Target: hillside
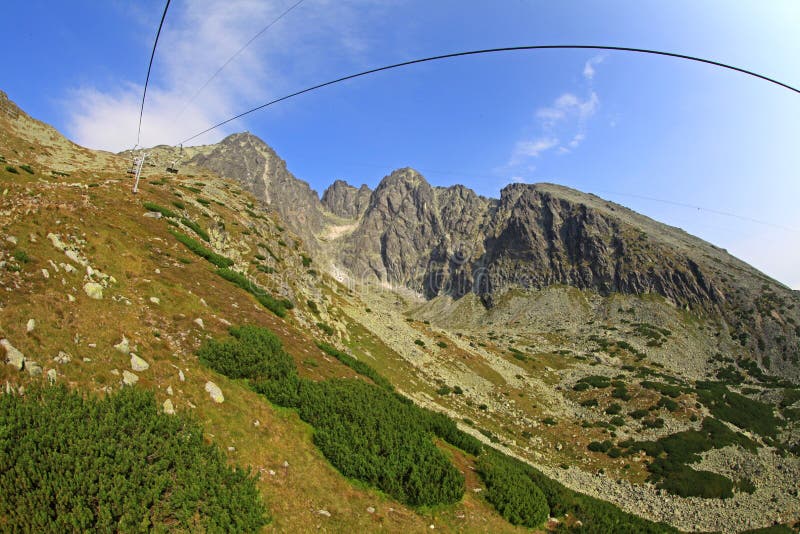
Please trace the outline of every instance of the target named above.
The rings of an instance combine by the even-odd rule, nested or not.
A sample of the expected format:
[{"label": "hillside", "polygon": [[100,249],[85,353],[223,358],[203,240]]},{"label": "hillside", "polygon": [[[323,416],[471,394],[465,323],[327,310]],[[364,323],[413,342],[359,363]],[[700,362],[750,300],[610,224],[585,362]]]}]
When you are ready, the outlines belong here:
[{"label": "hillside", "polygon": [[[797,295],[712,246],[605,201],[556,186],[509,187],[500,200],[479,197],[464,187],[433,188],[414,170],[398,170],[373,191],[337,185],[320,199],[263,143],[244,133],[210,146],[185,148],[178,176],[163,170],[179,153],[172,147],[152,148],[139,196],[131,194],[130,155],[93,154],[56,135],[46,144],[39,140],[44,127],[4,99],[0,128],[3,240],[0,244],[0,332],[8,365],[0,367],[0,377],[10,395],[49,379],[84,393],[108,396],[126,386],[153,391],[160,410],[189,414],[201,423],[206,441],[220,448],[231,465],[251,466],[259,478],[255,484],[271,520],[265,531],[408,531],[511,532],[522,529],[503,518],[516,516],[502,506],[502,488],[521,487],[537,497],[527,510],[537,510],[545,498],[553,522],[530,515],[538,529],[667,531],[667,526],[647,523],[620,510],[687,530],[733,531],[799,521],[798,401],[795,324]],[[324,410],[351,410],[354,419],[386,430],[375,435],[411,439],[365,407],[375,404],[416,425],[423,466],[447,458],[438,473],[458,486],[452,466],[463,476],[463,497],[454,492],[433,507],[347,463],[324,436],[348,435]],[[215,358],[211,340],[235,344],[230,335],[240,325],[259,325],[278,336],[251,370]],[[471,449],[471,437],[534,466],[536,470]],[[735,337],[729,317],[737,315],[770,346],[760,350],[756,339]],[[605,256],[622,240],[624,270],[611,270]],[[409,405],[451,415],[459,431],[437,419]],[[405,405],[383,391],[387,385],[416,403]],[[485,267],[490,285],[475,284],[474,272]],[[694,444],[690,455],[677,451],[674,440]],[[574,489],[615,505],[579,496]],[[740,302],[757,306],[749,316]],[[627,285],[613,285],[623,271]],[[642,231],[649,237],[634,249]]]}]

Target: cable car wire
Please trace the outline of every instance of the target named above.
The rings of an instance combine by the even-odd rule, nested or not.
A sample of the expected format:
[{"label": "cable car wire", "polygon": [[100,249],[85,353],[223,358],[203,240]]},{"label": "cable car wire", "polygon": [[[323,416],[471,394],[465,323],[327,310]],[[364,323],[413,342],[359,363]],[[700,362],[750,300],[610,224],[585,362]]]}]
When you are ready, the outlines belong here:
[{"label": "cable car wire", "polygon": [[185,111],[196,99],[209,84],[238,56],[263,34],[306,0],[299,0],[283,12],[258,32],[222,64],[203,84],[191,97],[184,105],[176,116],[174,120],[180,118]]},{"label": "cable car wire", "polygon": [[167,0],[159,25],[153,46],[149,63],[143,93],[140,111],[137,135],[136,147],[140,144],[141,129],[142,125],[143,112],[150,75],[159,38],[171,0]]},{"label": "cable car wire", "polygon": [[429,62],[460,57],[503,52],[542,50],[560,50],[564,49],[618,51],[639,53],[663,56],[698,62],[731,70],[761,79],[800,94],[800,89],[761,74],[745,69],[720,62],[688,55],[648,49],[614,46],[590,45],[532,45],[528,46],[505,47],[457,52],[411,60],[371,69],[341,77],[300,90],[255,107],[216,124],[182,141],[182,145],[202,135],[240,118],[275,104],[306,93],[345,81],[388,70]]}]

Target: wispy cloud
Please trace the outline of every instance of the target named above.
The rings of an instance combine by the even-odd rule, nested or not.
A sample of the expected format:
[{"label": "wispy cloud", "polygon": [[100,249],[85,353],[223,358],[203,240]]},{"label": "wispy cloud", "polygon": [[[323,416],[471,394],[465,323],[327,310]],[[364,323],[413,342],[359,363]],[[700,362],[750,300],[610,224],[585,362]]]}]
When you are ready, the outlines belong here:
[{"label": "wispy cloud", "polygon": [[[302,5],[269,30],[240,55],[188,106],[187,101],[212,73],[256,33],[285,9],[288,5],[258,0],[189,0],[172,6],[159,43],[145,109],[142,132],[142,145],[173,144],[230,116],[327,74],[319,74],[320,70],[332,68],[321,59],[334,55],[341,61],[358,62],[372,47],[360,29],[376,17],[385,1],[374,0],[370,2],[316,0],[312,10]],[[65,105],[68,110],[67,134],[76,142],[90,147],[115,151],[130,148],[135,141],[142,87],[139,80],[119,80],[115,86],[108,88],[85,86],[70,89],[65,96]],[[214,142],[231,131],[245,129],[245,124],[235,124],[197,139],[196,143]],[[148,54],[152,41],[151,33],[143,31],[142,51]],[[149,30],[136,7],[131,6],[133,20]],[[319,52],[324,46],[327,54]]]},{"label": "wispy cloud", "polygon": [[589,80],[593,80],[596,71],[595,67],[603,62],[606,57],[602,55],[598,55],[593,57],[586,61],[583,71],[583,75],[585,79]]},{"label": "wispy cloud", "polygon": [[507,166],[514,167],[524,163],[531,158],[537,158],[546,152],[551,151],[557,154],[567,154],[578,148],[587,136],[588,121],[595,115],[600,104],[600,100],[596,92],[592,90],[586,97],[582,98],[571,92],[564,93],[559,96],[549,105],[536,110],[535,115],[538,123],[537,127],[539,134],[532,138],[517,140]]}]

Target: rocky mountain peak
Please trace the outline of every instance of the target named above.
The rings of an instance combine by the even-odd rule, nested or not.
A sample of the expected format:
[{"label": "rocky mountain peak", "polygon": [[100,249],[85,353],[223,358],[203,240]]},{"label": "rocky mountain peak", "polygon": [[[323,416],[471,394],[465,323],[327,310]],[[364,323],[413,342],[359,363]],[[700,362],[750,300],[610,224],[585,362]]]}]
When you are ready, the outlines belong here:
[{"label": "rocky mountain peak", "polygon": [[337,179],[324,191],[321,201],[323,206],[332,213],[340,217],[351,219],[355,219],[361,216],[368,204],[372,192],[366,184],[362,184],[358,189],[343,180]]}]

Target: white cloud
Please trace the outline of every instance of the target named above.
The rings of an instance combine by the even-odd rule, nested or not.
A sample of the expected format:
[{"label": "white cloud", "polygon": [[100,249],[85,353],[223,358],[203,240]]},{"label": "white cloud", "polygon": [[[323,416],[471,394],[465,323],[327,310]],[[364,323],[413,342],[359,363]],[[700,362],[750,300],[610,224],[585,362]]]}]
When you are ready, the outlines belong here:
[{"label": "white cloud", "polygon": [[[532,139],[524,139],[517,142],[514,147],[508,165],[515,166],[523,163],[526,159],[538,157],[546,151],[553,151],[558,154],[564,155],[569,153],[578,147],[586,138],[587,122],[595,115],[600,104],[599,98],[596,92],[590,91],[586,99],[569,92],[558,95],[551,105],[537,109],[535,115],[539,123],[540,135]],[[559,137],[571,139],[563,144],[559,141]]]},{"label": "white cloud", "polygon": [[544,137],[529,141],[522,141],[518,142],[515,148],[515,153],[520,156],[529,157],[537,157],[542,153],[559,145],[559,140],[556,138],[548,138]]},{"label": "white cloud", "polygon": [[[325,58],[335,56],[346,62],[358,62],[371,47],[359,29],[374,20],[384,1],[378,0],[370,2],[317,0],[312,7],[302,4],[257,39],[219,74],[191,104],[186,103],[220,66],[254,35],[289,6],[258,0],[188,0],[171,6],[159,43],[147,95],[142,128],[142,145],[173,144],[237,113],[294,89],[301,85],[329,74],[323,70],[333,68]],[[117,85],[109,89],[92,86],[73,88],[66,93],[64,105],[68,110],[67,133],[73,140],[85,146],[115,151],[131,148],[135,141],[142,87],[140,81],[118,80]],[[151,20],[145,21],[135,6],[130,6],[133,24],[142,24],[142,54],[148,56],[152,45]],[[240,121],[196,139],[191,144],[214,142],[232,131],[245,130],[246,126]]]},{"label": "white cloud", "polygon": [[586,61],[584,66],[583,73],[584,78],[591,81],[594,77],[596,73],[595,67],[604,61],[605,56],[599,55],[593,57]]}]

